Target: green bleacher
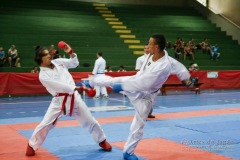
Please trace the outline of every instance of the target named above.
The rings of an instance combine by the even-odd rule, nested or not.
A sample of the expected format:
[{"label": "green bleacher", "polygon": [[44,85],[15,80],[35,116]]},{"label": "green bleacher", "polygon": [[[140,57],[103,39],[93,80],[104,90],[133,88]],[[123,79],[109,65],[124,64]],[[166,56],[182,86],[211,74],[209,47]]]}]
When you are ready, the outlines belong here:
[{"label": "green bleacher", "polygon": [[[198,64],[202,70],[231,70],[240,69],[239,60],[240,56],[237,52],[240,48],[236,40],[234,41],[231,36],[227,36],[225,32],[221,31],[221,29],[217,27],[208,20],[201,16],[198,12],[191,8],[184,8],[164,7],[154,6],[132,5],[120,5],[112,4],[110,8],[116,15],[118,17],[123,21],[125,25],[129,27],[137,37],[139,39],[143,42],[147,42],[149,35],[156,33],[161,33],[165,35],[168,41],[175,42],[178,37],[182,37],[185,42],[189,41],[191,37],[194,38],[196,43],[202,42],[204,38],[208,38],[209,42],[212,44],[218,43],[220,47],[221,56],[219,61],[210,61],[210,55],[206,54],[203,54],[201,50],[197,50],[195,54],[195,58],[194,62],[198,63]],[[187,66],[194,61],[190,60],[180,61]],[[169,54],[174,57],[174,52],[172,49],[168,49]]]},{"label": "green bleacher", "polygon": [[[8,62],[4,67],[0,67],[0,72],[29,72],[35,64],[33,60],[34,54],[34,46],[41,45],[48,47],[53,44],[57,47],[58,41],[62,40],[68,42],[78,54],[80,66],[70,71],[92,71],[96,56],[97,51],[103,52],[103,56],[106,60],[108,65],[112,66],[112,69],[116,71],[120,65],[124,65],[127,70],[134,70],[136,59],[141,55],[134,55],[133,50],[128,47],[114,30],[94,7],[93,3],[76,1],[56,0],[38,0],[34,1],[26,0],[3,0],[1,3],[0,17],[1,21],[0,38],[0,44],[6,52],[12,44],[16,44],[21,60],[21,68],[8,67]],[[200,50],[195,53],[195,62],[199,64],[201,70],[231,70],[240,69],[239,62],[240,54],[236,53],[240,50],[240,45],[219,28],[203,17],[194,9],[186,7],[185,8],[138,5],[128,5],[107,3],[105,4],[122,23],[136,35],[136,39],[140,40],[142,45],[146,44],[150,36],[155,33],[161,33],[165,35],[168,41],[175,42],[177,37],[181,37],[188,42],[190,38],[194,38],[197,43],[201,42],[204,38],[208,38],[211,44],[218,43],[220,47],[221,56],[219,61],[211,61],[208,54],[203,54]],[[188,59],[180,62],[187,66],[193,61]],[[173,49],[168,49],[169,55],[174,56]],[[85,62],[91,65],[89,67],[84,67]],[[60,50],[62,57],[64,53]]]}]

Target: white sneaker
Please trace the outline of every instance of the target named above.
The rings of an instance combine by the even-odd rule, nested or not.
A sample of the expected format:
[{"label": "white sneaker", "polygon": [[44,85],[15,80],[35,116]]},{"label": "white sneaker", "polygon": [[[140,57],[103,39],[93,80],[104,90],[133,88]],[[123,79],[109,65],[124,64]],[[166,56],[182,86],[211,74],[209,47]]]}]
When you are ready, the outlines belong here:
[{"label": "white sneaker", "polygon": [[108,99],[110,97],[106,96],[103,96],[103,99]]},{"label": "white sneaker", "polygon": [[98,96],[93,97],[96,99],[100,99],[102,97]]}]

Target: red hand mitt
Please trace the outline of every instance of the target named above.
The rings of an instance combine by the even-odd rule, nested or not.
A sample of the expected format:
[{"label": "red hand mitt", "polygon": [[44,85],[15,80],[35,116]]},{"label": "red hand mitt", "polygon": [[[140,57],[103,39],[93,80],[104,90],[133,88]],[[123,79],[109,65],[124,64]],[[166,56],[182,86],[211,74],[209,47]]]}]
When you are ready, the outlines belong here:
[{"label": "red hand mitt", "polygon": [[60,49],[64,49],[64,47],[68,44],[63,41],[59,41],[58,46]]},{"label": "red hand mitt", "polygon": [[[65,42],[64,41],[60,41],[58,44],[58,46],[59,48],[65,50],[63,51],[69,54],[72,54],[73,52],[72,48]],[[66,48],[66,46],[67,46],[67,47]]]},{"label": "red hand mitt", "polygon": [[94,89],[89,89],[91,90],[86,90],[86,95],[89,97],[94,97],[96,94],[96,90]]}]

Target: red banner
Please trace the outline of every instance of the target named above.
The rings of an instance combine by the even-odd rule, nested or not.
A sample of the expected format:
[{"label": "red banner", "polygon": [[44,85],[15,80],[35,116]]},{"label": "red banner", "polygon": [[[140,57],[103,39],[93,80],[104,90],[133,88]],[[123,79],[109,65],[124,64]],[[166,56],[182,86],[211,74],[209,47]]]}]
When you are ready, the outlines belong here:
[{"label": "red banner", "polygon": [[[0,89],[0,96],[7,95],[25,95],[44,94],[48,94],[47,90],[43,87],[38,78],[38,74],[34,73],[10,73],[6,72],[4,73],[0,73],[1,84]],[[201,90],[208,89],[240,89],[240,71],[215,71],[211,72],[203,71],[196,71],[198,72],[193,72],[191,73],[192,77],[198,77],[200,82],[205,83],[201,86]],[[71,73],[75,81],[76,82],[80,82],[82,78],[87,78],[90,73],[91,75],[91,72],[73,72]],[[108,72],[105,74],[113,77],[124,76],[129,76],[134,75],[137,73],[134,71],[130,71],[126,72]],[[166,82],[167,83],[181,83],[179,79],[174,75],[171,75]]]},{"label": "red banner", "polygon": [[1,73],[0,74],[0,95],[8,95],[9,87],[9,74]]}]

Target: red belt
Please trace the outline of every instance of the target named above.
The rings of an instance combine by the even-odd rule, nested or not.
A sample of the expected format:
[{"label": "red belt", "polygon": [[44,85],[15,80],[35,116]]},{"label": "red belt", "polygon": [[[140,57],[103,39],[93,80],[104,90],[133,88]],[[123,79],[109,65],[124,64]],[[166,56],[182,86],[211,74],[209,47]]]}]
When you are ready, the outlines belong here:
[{"label": "red belt", "polygon": [[67,99],[68,96],[71,96],[70,111],[70,116],[72,116],[72,113],[74,105],[74,92],[72,95],[67,93],[58,93],[55,97],[65,96],[64,97],[62,104],[61,111],[52,124],[54,125],[56,122],[59,116],[60,116],[63,110],[64,114],[66,114],[66,110],[65,106]]}]

